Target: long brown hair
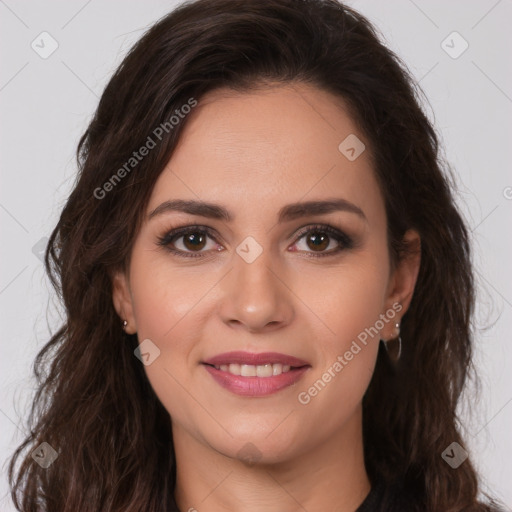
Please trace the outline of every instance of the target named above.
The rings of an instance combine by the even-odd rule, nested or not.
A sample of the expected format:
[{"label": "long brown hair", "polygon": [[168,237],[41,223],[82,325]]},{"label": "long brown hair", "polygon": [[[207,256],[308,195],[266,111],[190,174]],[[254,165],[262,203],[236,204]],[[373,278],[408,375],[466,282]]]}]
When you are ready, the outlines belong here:
[{"label": "long brown hair", "polygon": [[[140,361],[134,355],[138,337],[124,333],[112,302],[112,272],[129,266],[131,249],[156,180],[169,160],[187,120],[183,106],[202,99],[203,94],[222,86],[248,92],[262,83],[308,83],[342,98],[368,141],[387,210],[389,247],[394,263],[403,257],[402,234],[414,227],[421,236],[421,266],[412,302],[402,322],[403,355],[397,368],[390,366],[384,350],[380,349],[375,372],[363,401],[363,424],[365,463],[371,481],[403,482],[404,490],[415,496],[417,510],[439,512],[490,511],[493,504],[478,503],[478,477],[469,458],[454,470],[440,455],[453,441],[465,446],[457,424],[456,405],[473,368],[471,320],[474,306],[474,288],[467,226],[455,206],[451,173],[440,159],[437,133],[420,107],[420,91],[401,60],[381,43],[375,29],[364,16],[334,0],[199,0],[183,4],[150,28],[124,59],[105,89],[95,115],[78,144],[78,178],[49,241],[44,264],[49,277],[65,308],[66,320],[37,355],[33,368],[39,384],[28,420],[29,434],[13,455],[8,470],[14,503],[20,511],[160,511],[169,509],[176,477],[170,417],[151,388]],[[44,441],[59,453],[56,461],[44,469],[30,455]],[[150,142],[155,144],[144,158],[132,163],[133,152]]]}]

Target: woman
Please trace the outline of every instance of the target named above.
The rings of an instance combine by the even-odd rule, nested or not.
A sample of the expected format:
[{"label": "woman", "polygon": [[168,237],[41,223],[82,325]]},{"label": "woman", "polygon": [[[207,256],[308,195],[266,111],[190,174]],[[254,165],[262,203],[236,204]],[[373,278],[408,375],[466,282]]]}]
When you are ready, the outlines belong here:
[{"label": "woman", "polygon": [[[153,26],[129,53],[109,83],[78,148],[79,178],[50,240],[46,255],[46,270],[66,306],[67,320],[37,356],[39,387],[31,415],[32,433],[15,453],[9,468],[14,501],[19,510],[82,511],[297,511],[491,511],[498,503],[478,501],[478,478],[457,426],[455,410],[471,364],[474,293],[467,228],[453,201],[449,178],[439,162],[437,135],[419,105],[413,81],[397,57],[381,44],[367,19],[334,0],[198,0],[180,7]],[[27,449],[17,473],[13,466]]]}]

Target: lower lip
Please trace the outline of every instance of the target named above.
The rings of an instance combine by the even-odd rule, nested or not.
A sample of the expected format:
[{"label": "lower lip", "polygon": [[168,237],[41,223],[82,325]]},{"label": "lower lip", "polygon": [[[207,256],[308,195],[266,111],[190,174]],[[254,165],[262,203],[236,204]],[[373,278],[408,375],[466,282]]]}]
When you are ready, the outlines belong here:
[{"label": "lower lip", "polygon": [[266,377],[244,377],[227,372],[208,365],[203,365],[213,378],[224,388],[238,395],[257,397],[269,395],[277,392],[296,383],[310,367],[306,366],[288,371],[276,376]]}]

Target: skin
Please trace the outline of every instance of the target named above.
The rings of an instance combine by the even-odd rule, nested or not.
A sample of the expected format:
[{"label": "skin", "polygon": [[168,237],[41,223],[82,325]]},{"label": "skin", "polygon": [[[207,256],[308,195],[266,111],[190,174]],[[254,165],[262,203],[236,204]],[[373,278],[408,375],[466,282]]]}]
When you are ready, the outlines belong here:
[{"label": "skin", "polygon": [[[235,216],[232,222],[172,211],[145,221],[134,243],[129,271],[113,276],[113,301],[120,318],[128,320],[127,332],[138,334],[139,343],[148,338],[160,349],[160,355],[144,369],[154,390],[171,417],[177,466],[176,501],[181,510],[291,512],[301,510],[332,510],[354,512],[371,490],[364,464],[362,434],[362,399],[374,371],[379,341],[396,337],[395,322],[400,322],[410,303],[420,264],[418,254],[401,261],[393,270],[388,255],[384,201],[373,172],[369,147],[354,161],[349,161],[337,148],[350,133],[365,141],[340,99],[308,84],[271,84],[250,93],[239,93],[225,88],[206,94],[190,115],[177,148],[155,185],[146,213],[169,199],[195,199],[221,204]],[[283,353],[304,359],[312,366],[298,383],[271,395],[256,398],[237,396],[216,383],[200,362],[214,355],[234,350]],[[305,405],[299,402],[298,394],[308,390],[348,349],[364,329],[375,325],[380,315],[394,309],[400,303],[401,309],[360,352]],[[360,207],[367,219],[346,211],[312,215],[277,224],[278,209],[291,202],[343,198]],[[198,248],[185,244],[184,237],[174,239],[174,248],[204,254],[197,258],[175,256],[156,242],[172,228],[196,224],[211,227],[215,235]],[[309,236],[296,236],[301,227],[328,223],[355,239],[355,246],[327,257],[306,257],[335,250],[339,243],[329,235],[328,244],[318,250]],[[250,264],[235,251],[248,235],[254,238],[264,251]],[[407,231],[406,239],[419,245],[417,232]],[[257,460],[245,460],[251,442]]]}]

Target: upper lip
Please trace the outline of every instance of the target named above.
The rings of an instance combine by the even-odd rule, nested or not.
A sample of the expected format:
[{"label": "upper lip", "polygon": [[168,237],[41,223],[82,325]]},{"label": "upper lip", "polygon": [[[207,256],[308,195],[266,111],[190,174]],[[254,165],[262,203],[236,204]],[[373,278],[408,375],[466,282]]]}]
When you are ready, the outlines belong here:
[{"label": "upper lip", "polygon": [[310,366],[307,362],[298,358],[288,355],[274,352],[254,353],[239,351],[233,351],[219,354],[204,361],[202,363],[216,366],[233,364],[260,365],[278,363],[295,367]]}]

